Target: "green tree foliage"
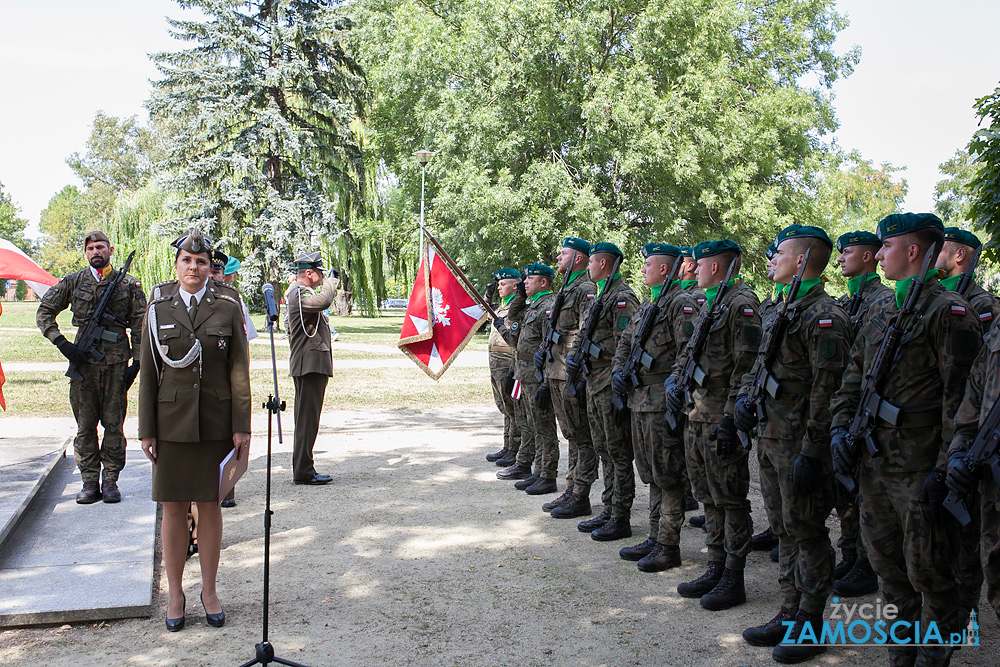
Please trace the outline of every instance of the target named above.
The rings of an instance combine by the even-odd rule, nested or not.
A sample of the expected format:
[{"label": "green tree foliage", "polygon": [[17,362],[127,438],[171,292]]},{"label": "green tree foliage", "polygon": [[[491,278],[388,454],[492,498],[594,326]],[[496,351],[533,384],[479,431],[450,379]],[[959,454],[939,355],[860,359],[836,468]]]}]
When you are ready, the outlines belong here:
[{"label": "green tree foliage", "polygon": [[[991,238],[995,238],[1000,230],[1000,85],[991,94],[977,99],[974,107],[980,119],[980,125],[989,124],[975,133],[969,145],[969,152],[975,163],[976,171],[970,185],[973,194],[968,216],[975,226],[986,231]],[[995,244],[989,243],[989,252],[993,259],[999,259]]]},{"label": "green tree foliage", "polygon": [[121,266],[132,251],[137,251],[129,272],[138,278],[147,291],[156,283],[174,278],[173,266],[175,251],[167,242],[170,238],[164,235],[164,229],[168,224],[170,217],[166,204],[167,192],[151,183],[135,191],[122,193],[117,199],[113,213],[107,225],[107,232],[115,247],[115,261],[117,266]]},{"label": "green tree foliage", "polygon": [[39,244],[39,264],[54,276],[59,277],[82,268],[86,266],[82,245],[83,238],[89,224],[83,196],[76,186],[68,185],[51,198],[47,206],[40,214],[39,228],[42,233]]},{"label": "green tree foliage", "polygon": [[31,241],[24,236],[24,231],[29,221],[20,216],[20,210],[9,194],[4,191],[3,183],[0,183],[0,237],[10,242],[25,252],[30,255],[33,249]]},{"label": "green tree foliage", "polygon": [[375,94],[371,115],[373,149],[396,178],[406,206],[396,224],[410,228],[419,204],[420,173],[411,151],[426,146],[438,152],[427,168],[429,216],[444,244],[481,280],[493,267],[551,258],[564,234],[613,240],[631,252],[651,237],[689,244],[706,238],[728,236],[748,245],[753,260],[783,224],[821,221],[815,195],[826,149],[821,137],[836,128],[829,86],[852,71],[858,53],[835,54],[832,43],[847,21],[833,10],[833,0],[606,0],[584,4],[545,0],[525,4],[490,0],[359,0],[352,10],[359,26],[353,37]]},{"label": "green tree foliage", "polygon": [[947,225],[963,226],[963,222],[969,218],[969,211],[971,204],[971,184],[976,172],[976,168],[967,150],[959,149],[955,153],[953,157],[939,165],[939,170],[944,178],[936,184],[934,188],[935,212]]},{"label": "green tree foliage", "polygon": [[352,260],[361,250],[349,227],[362,212],[367,182],[356,120],[362,116],[366,91],[364,74],[342,45],[352,23],[339,14],[335,3],[325,0],[178,0],[179,6],[199,8],[205,18],[199,21],[169,20],[174,37],[193,45],[181,51],[153,55],[162,74],[148,105],[155,119],[173,128],[165,147],[166,187],[176,197],[174,230],[194,224],[222,241],[224,249],[246,260],[241,276],[251,295],[264,280],[283,278],[294,254],[325,244],[344,248],[344,276],[350,283]]}]

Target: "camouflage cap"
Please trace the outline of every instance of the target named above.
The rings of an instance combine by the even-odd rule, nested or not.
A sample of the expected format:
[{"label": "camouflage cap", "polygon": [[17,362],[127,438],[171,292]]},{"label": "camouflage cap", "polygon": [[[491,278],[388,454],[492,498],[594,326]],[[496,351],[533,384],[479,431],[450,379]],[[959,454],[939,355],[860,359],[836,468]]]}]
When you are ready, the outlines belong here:
[{"label": "camouflage cap", "polygon": [[213,269],[224,269],[229,260],[229,256],[220,250],[213,250],[212,255],[212,265]]},{"label": "camouflage cap", "polygon": [[292,263],[292,269],[298,271],[311,269],[324,270],[322,256],[320,251],[314,251],[301,254]]},{"label": "camouflage cap", "polygon": [[936,228],[943,231],[943,222],[933,213],[903,213],[901,214],[892,214],[882,219],[878,225],[877,234],[880,241],[889,238],[927,228]]},{"label": "camouflage cap", "polygon": [[498,280],[507,279],[519,279],[522,277],[521,273],[517,269],[506,267],[497,270],[494,274],[494,278]]},{"label": "camouflage cap", "polygon": [[525,266],[523,272],[524,276],[538,275],[547,277],[551,279],[554,278],[554,270],[550,267],[544,264],[538,263],[533,263]]},{"label": "camouflage cap", "polygon": [[235,274],[239,270],[241,266],[241,262],[237,258],[230,256],[225,266],[224,271],[224,275],[230,275]]},{"label": "camouflage cap", "polygon": [[84,250],[88,244],[94,242],[106,242],[110,247],[110,241],[107,235],[102,230],[89,231],[84,237],[83,244]]},{"label": "camouflage cap", "polygon": [[694,248],[691,246],[678,246],[682,257],[689,258],[694,258]]},{"label": "camouflage cap", "polygon": [[654,243],[656,242],[644,245],[641,251],[642,256],[647,258],[653,255],[664,255],[676,257],[681,256],[681,250],[676,246],[666,243]]},{"label": "camouflage cap", "polygon": [[569,248],[589,255],[591,249],[591,245],[588,241],[578,238],[572,237],[568,237],[563,239],[561,248]]},{"label": "camouflage cap", "polygon": [[774,244],[777,248],[786,240],[793,238],[816,238],[824,242],[832,249],[834,244],[825,230],[816,226],[793,224],[782,230],[776,237]]},{"label": "camouflage cap", "polygon": [[944,229],[944,237],[946,241],[951,241],[961,243],[971,247],[975,249],[979,248],[982,244],[978,237],[969,231],[956,227],[949,227]]},{"label": "camouflage cap", "polygon": [[867,245],[880,246],[881,242],[876,234],[870,232],[859,230],[842,234],[837,240],[836,247],[839,252],[843,252],[848,247],[858,245]]},{"label": "camouflage cap", "polygon": [[738,254],[743,254],[740,246],[733,241],[728,239],[722,239],[713,241],[705,241],[698,244],[694,247],[694,256],[696,260],[728,252],[734,252]]},{"label": "camouflage cap", "polygon": [[775,255],[777,251],[777,247],[775,242],[773,242],[765,249],[765,255],[768,260],[772,259],[774,255]]},{"label": "camouflage cap", "polygon": [[616,244],[608,242],[600,242],[592,246],[589,254],[592,255],[600,253],[606,253],[615,255],[619,257],[623,257],[623,253]]},{"label": "camouflage cap", "polygon": [[203,234],[200,230],[192,228],[184,234],[176,239],[171,245],[179,250],[183,250],[196,254],[204,253],[212,256],[211,240]]}]

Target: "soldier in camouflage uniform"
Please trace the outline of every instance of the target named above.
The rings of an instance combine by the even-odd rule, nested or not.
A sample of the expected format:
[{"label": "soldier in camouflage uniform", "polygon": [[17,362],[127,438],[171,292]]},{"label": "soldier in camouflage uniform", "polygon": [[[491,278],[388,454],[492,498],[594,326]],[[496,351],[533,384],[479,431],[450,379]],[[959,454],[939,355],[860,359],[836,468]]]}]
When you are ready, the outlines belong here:
[{"label": "soldier in camouflage uniform", "polygon": [[[555,418],[550,401],[546,401],[535,374],[534,357],[548,331],[548,317],[555,299],[551,290],[554,274],[552,268],[542,264],[529,264],[523,268],[525,308],[517,314],[518,319],[508,323],[501,317],[493,324],[508,343],[515,347],[515,400],[524,411],[526,418],[521,430],[522,438],[515,464],[498,472],[497,478],[532,481],[522,489],[531,495],[540,495],[540,490],[533,490],[537,483],[541,489],[555,484],[557,470],[558,439]],[[516,306],[512,302],[511,311]]]},{"label": "soldier in camouflage uniform", "polygon": [[955,433],[950,447],[946,482],[948,487],[964,497],[971,517],[975,519],[973,503],[979,502],[979,520],[969,524],[981,533],[982,568],[987,586],[987,598],[1000,620],[1000,490],[989,471],[983,470],[972,471],[963,460],[980,427],[1000,398],[1000,329],[992,329],[986,335],[984,345],[977,357],[966,385],[963,401],[955,418]]},{"label": "soldier in camouflage uniform", "polygon": [[[786,288],[782,305],[790,322],[773,361],[765,368],[765,353],[781,310],[771,307],[762,323],[767,336],[762,340],[753,369],[745,377],[733,416],[736,426],[745,433],[756,427],[756,440],[762,492],[769,522],[779,541],[779,568],[780,610],[775,619],[759,627],[747,628],[742,636],[756,646],[775,646],[773,657],[781,662],[796,663],[812,657],[820,649],[813,645],[777,645],[788,630],[783,623],[795,620],[789,636],[798,638],[807,624],[819,636],[824,608],[833,586],[834,555],[825,521],[834,505],[833,472],[829,444],[831,415],[829,408],[831,395],[839,388],[852,337],[849,317],[824,288],[822,276],[834,245],[824,230],[812,226],[792,225],[781,231],[776,240],[777,251],[770,263],[775,282],[790,285],[801,269],[802,279],[794,299]],[[760,386],[764,419],[758,422],[758,407],[747,398],[759,373],[768,372],[778,387],[772,392]]]},{"label": "soldier in camouflage uniform", "polygon": [[[586,269],[591,247],[589,242],[576,238],[565,238],[557,258],[557,270],[564,275],[569,272],[563,289],[563,301],[554,329],[555,339],[551,348],[551,360],[544,361],[539,354],[535,361],[537,368],[541,360],[557,421],[568,444],[566,487],[564,494],[553,501],[543,505],[543,510],[550,511],[578,495],[571,517],[582,516],[591,513],[589,500],[590,488],[597,477],[598,461],[592,440],[585,406],[567,390],[566,358],[582,327],[584,312],[596,296],[597,286],[588,278]],[[554,456],[558,462],[558,450]]]},{"label": "soldier in camouflage uniform", "polygon": [[[114,323],[105,327],[110,334],[117,337],[117,341],[100,340],[95,349],[104,357],[98,361],[60,334],[56,319],[59,313],[69,307],[73,313],[72,324],[80,331],[88,322],[106,288],[118,276],[109,262],[114,250],[107,236],[101,230],[87,233],[84,239],[84,251],[89,265],[86,269],[67,275],[44,294],[37,312],[36,323],[44,336],[57,346],[62,354],[77,365],[83,381],[70,380],[70,401],[78,426],[74,445],[75,459],[83,480],[83,488],[76,498],[77,503],[88,504],[103,499],[106,504],[122,500],[117,481],[126,459],[126,442],[122,429],[126,411],[127,393],[138,372],[141,334],[146,298],[137,280],[130,274],[119,284],[106,312],[114,318]],[[103,441],[98,445],[97,424],[102,423],[104,431]]]},{"label": "soldier in camouflage uniform", "polygon": [[[907,213],[890,215],[879,223],[878,234],[883,244],[876,257],[888,280],[895,280],[895,300],[886,310],[870,313],[853,346],[842,384],[831,405],[833,416],[831,440],[835,470],[849,475],[859,463],[858,479],[861,501],[861,531],[871,564],[880,578],[883,598],[898,608],[898,621],[919,622],[925,631],[933,621],[944,637],[961,629],[962,617],[953,566],[957,551],[958,530],[955,522],[945,518],[941,505],[948,489],[943,482],[948,446],[954,435],[954,417],[961,402],[966,378],[981,344],[980,323],[963,298],[942,288],[934,270],[928,272],[910,332],[905,332],[883,388],[882,398],[901,410],[901,422],[896,428],[877,417],[872,437],[881,454],[874,459],[862,445],[859,462],[847,441],[847,431],[856,413],[866,377],[883,340],[884,332],[905,300],[907,290],[931,245],[939,249],[943,240],[943,226],[936,215]],[[950,647],[914,647],[895,644],[888,646],[891,665],[947,665],[950,658]]]},{"label": "soldier in camouflage uniform", "polygon": [[[613,243],[598,243],[591,248],[587,274],[597,285],[597,298],[590,301],[583,318],[585,324],[597,317],[590,339],[585,340],[582,332],[566,360],[568,383],[578,382],[584,375],[584,365],[587,371],[584,391],[592,440],[603,470],[603,512],[596,518],[578,523],[580,532],[592,533],[613,518],[620,522],[628,523],[635,492],[632,445],[626,416],[615,414],[612,404],[611,371],[615,350],[629,319],[638,307],[638,299],[615,267],[621,265],[622,251]],[[550,511],[554,518],[570,518],[590,512],[589,498],[578,494]],[[587,349],[580,349],[585,342]]]},{"label": "soldier in camouflage uniform", "polygon": [[[495,328],[491,328],[489,336],[489,364],[494,401],[504,418],[504,435],[503,448],[499,451],[486,456],[487,461],[494,463],[509,457],[515,458],[520,444],[520,430],[514,412],[514,401],[510,394],[513,382],[514,348],[505,340]],[[522,275],[518,270],[511,268],[503,268],[494,273],[494,279],[500,302],[495,311],[497,315],[508,319],[511,303],[516,297],[516,286]]]},{"label": "soldier in camouflage uniform", "polygon": [[[684,445],[681,434],[670,433],[662,419],[666,408],[664,383],[694,329],[699,306],[691,293],[680,289],[679,279],[667,284],[676,263],[681,261],[679,247],[664,243],[648,243],[643,248],[643,280],[652,292],[632,317],[619,342],[614,358],[612,385],[616,394],[627,397],[631,413],[632,441],[639,478],[649,486],[649,537],[640,544],[620,550],[619,557],[637,562],[638,570],[646,572],[661,571],[681,565],[679,537],[684,518],[686,492],[689,486],[685,468]],[[641,351],[651,360],[648,366],[640,363],[636,369],[636,387],[623,371],[643,322],[656,306],[658,310]],[[607,524],[592,534],[595,539],[610,539],[604,534],[611,532]]]},{"label": "soldier in camouflage uniform", "polygon": [[[882,283],[877,271],[876,255],[881,246],[878,236],[870,232],[858,230],[841,235],[837,241],[837,248],[840,254],[837,260],[843,276],[848,278],[848,292],[837,300],[851,319],[853,341],[869,313],[883,311],[894,298],[892,290]],[[835,506],[841,527],[841,535],[838,544],[843,559],[834,569],[834,592],[841,597],[853,597],[875,593],[878,589],[877,578],[868,560],[860,534],[860,513],[857,487],[850,493],[843,484],[835,484]],[[866,284],[861,284],[863,277]]]},{"label": "soldier in camouflage uniform", "polygon": [[[705,291],[706,304],[700,318],[705,318],[715,300],[729,267],[733,266],[733,275],[717,307],[718,316],[711,328],[701,354],[694,361],[704,373],[700,383],[692,385],[690,393],[693,401],[684,426],[684,438],[687,467],[698,500],[705,507],[708,559],[707,571],[696,580],[680,584],[676,589],[682,597],[700,598],[703,608],[718,610],[741,604],[746,599],[743,574],[752,531],[748,494],[749,473],[747,452],[741,445],[731,416],[742,379],[753,363],[760,340],[761,328],[757,297],[737,274],[742,252],[734,241],[724,240],[699,243],[695,248],[699,286]],[[667,393],[668,407],[676,413],[686,398],[674,390]],[[675,384],[681,367],[692,352],[689,346],[679,358],[671,383]]]}]

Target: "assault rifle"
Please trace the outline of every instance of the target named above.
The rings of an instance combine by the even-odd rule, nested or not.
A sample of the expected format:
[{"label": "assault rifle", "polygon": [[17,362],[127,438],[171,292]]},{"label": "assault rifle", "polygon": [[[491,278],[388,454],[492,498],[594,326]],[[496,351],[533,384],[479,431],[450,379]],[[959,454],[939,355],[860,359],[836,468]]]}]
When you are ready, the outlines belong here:
[{"label": "assault rifle", "polygon": [[[789,306],[796,299],[811,250],[807,248],[798,272],[793,278],[790,284],[779,314],[772,325],[770,334],[747,397],[749,404],[756,406],[758,422],[767,422],[767,415],[764,406],[764,392],[776,399],[780,396],[781,386],[773,377],[769,370],[777,356],[784,342],[788,328],[794,316],[794,311],[789,315]],[[741,441],[746,449],[750,448],[749,436],[746,432],[738,431]]]},{"label": "assault rifle", "polygon": [[[105,356],[98,348],[98,343],[102,340],[113,343],[118,343],[120,334],[108,331],[105,327],[116,324],[125,328],[126,324],[119,321],[106,311],[117,288],[126,276],[135,255],[133,250],[115,277],[105,289],[95,309],[77,337],[76,344],[83,354],[93,361],[101,361]],[[71,362],[65,376],[80,382],[84,380],[83,376],[79,371],[79,366]]]},{"label": "assault rifle", "polygon": [[867,285],[870,272],[866,270],[862,276],[861,282],[859,288],[851,298],[849,302],[847,310],[850,318],[853,321],[860,309],[864,292]]},{"label": "assault rifle", "polygon": [[[639,386],[638,371],[640,365],[648,369],[652,367],[655,359],[645,352],[643,348],[660,313],[660,304],[668,293],[672,282],[675,280],[684,258],[677,256],[674,261],[658,297],[646,311],[632,341],[628,357],[623,365],[622,373],[630,387],[629,392]],[[612,398],[612,405],[615,410],[620,413],[626,409],[628,395],[614,392]]]},{"label": "assault rifle", "polygon": [[964,297],[972,283],[974,278],[974,272],[980,256],[982,246],[981,246],[975,250],[968,268],[962,275],[962,276],[956,287],[956,292]]},{"label": "assault rifle", "polygon": [[[700,385],[707,375],[697,362],[700,357],[708,338],[709,333],[719,315],[719,309],[739,257],[732,260],[728,268],[725,278],[720,282],[716,296],[712,302],[711,307],[702,313],[684,352],[684,361],[674,390],[682,393],[684,397],[689,397],[692,382]],[[672,411],[668,408],[665,413],[664,420],[673,433],[677,431],[680,421],[680,413]]]},{"label": "assault rifle", "polygon": [[[991,472],[995,484],[1000,485],[1000,455],[998,455],[998,443],[1000,443],[1000,401],[996,401],[992,407],[963,460],[975,475],[985,464]],[[949,492],[943,504],[962,525],[966,526],[970,523],[971,519],[966,503],[966,499],[949,488]]]},{"label": "assault rifle", "polygon": [[577,346],[570,352],[569,357],[581,362],[581,369],[580,374],[567,376],[567,388],[570,395],[583,399],[585,388],[585,376],[589,373],[588,362],[589,358],[598,359],[601,353],[600,348],[594,345],[591,341],[603,310],[603,306],[622,261],[622,257],[618,255],[602,292],[593,305],[584,326],[580,340]]},{"label": "assault rifle", "polygon": [[543,360],[541,366],[536,365],[536,377],[539,383],[544,382],[544,371],[545,363],[552,359],[552,346],[560,340],[563,336],[557,332],[555,327],[565,300],[565,293],[577,254],[577,250],[574,250],[571,260],[564,274],[564,279],[550,312],[548,332],[544,338],[539,348],[543,353]]},{"label": "assault rifle", "polygon": [[[892,426],[898,426],[901,421],[901,409],[883,399],[883,390],[901,341],[916,318],[916,304],[922,291],[936,244],[932,244],[925,254],[919,274],[911,281],[903,306],[897,313],[886,330],[879,348],[866,376],[859,404],[846,435],[846,442],[851,454],[851,459],[857,462],[859,458],[861,443],[865,444],[871,458],[880,456],[880,449],[872,436],[876,426],[876,419],[880,418]],[[837,473],[835,477],[850,491],[854,491],[855,481],[849,476]]]}]

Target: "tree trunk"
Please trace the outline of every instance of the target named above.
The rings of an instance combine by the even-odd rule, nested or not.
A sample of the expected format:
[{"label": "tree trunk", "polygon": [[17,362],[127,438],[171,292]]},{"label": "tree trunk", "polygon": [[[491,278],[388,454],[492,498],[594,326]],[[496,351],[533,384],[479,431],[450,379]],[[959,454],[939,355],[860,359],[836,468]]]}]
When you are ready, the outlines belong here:
[{"label": "tree trunk", "polygon": [[352,299],[353,293],[349,291],[339,290],[336,295],[334,303],[334,307],[335,311],[338,316],[349,316],[352,312]]}]

